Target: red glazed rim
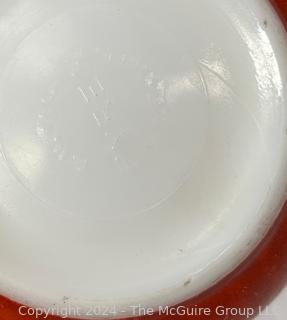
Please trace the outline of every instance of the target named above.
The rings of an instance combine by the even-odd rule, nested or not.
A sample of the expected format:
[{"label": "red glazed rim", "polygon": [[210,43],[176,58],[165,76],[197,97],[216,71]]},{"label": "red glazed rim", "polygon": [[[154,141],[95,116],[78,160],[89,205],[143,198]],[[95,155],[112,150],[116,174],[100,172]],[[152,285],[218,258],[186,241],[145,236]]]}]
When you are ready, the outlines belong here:
[{"label": "red glazed rim", "polygon": [[[216,309],[219,305],[225,308],[236,308],[237,310],[245,308],[252,308],[255,312],[267,306],[280,292],[287,284],[287,202],[286,202],[273,226],[265,238],[248,259],[243,262],[238,268],[213,287],[203,293],[199,296],[183,303],[180,305],[189,308],[195,307],[199,308],[211,308],[211,316],[205,316],[155,315],[151,316],[128,318],[132,320],[144,320],[147,318],[152,320],[163,319],[184,319],[182,318],[201,319],[205,318],[213,320],[222,319],[226,319],[226,315],[221,316],[216,313]],[[36,316],[20,316],[19,311],[20,305],[4,297],[0,296],[0,320],[33,320]],[[287,0],[270,0],[273,6],[276,9],[287,31]],[[244,315],[232,316],[232,319],[247,319]],[[56,320],[61,318],[52,316],[48,316],[47,320]],[[42,319],[45,317],[41,317],[37,319]]]}]

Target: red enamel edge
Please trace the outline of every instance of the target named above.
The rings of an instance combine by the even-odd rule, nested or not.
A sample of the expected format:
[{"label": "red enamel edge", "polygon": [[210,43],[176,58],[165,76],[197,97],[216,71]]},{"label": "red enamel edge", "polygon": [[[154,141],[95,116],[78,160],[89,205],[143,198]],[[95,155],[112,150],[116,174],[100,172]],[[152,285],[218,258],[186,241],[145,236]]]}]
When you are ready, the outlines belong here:
[{"label": "red enamel edge", "polygon": [[[212,311],[210,316],[185,316],[157,315],[140,317],[140,320],[147,318],[151,320],[164,319],[183,319],[188,317],[190,319],[208,319],[213,320],[226,319],[226,315],[222,316],[216,315],[215,309],[219,306],[234,308],[245,308],[249,307],[259,311],[259,307],[265,308],[280,292],[287,284],[287,201],[280,212],[281,213],[266,237],[251,255],[234,271],[213,287],[197,297],[185,302],[179,305],[191,308],[195,306],[199,308],[209,307]],[[0,296],[0,320],[19,320],[36,319],[32,316],[21,316],[18,311],[20,305],[4,297]],[[287,31],[287,0],[270,0],[270,1],[280,17]],[[231,319],[244,319],[247,317],[238,315]],[[58,317],[48,316],[48,320],[63,319]],[[128,318],[134,320],[139,320],[139,317]]]}]

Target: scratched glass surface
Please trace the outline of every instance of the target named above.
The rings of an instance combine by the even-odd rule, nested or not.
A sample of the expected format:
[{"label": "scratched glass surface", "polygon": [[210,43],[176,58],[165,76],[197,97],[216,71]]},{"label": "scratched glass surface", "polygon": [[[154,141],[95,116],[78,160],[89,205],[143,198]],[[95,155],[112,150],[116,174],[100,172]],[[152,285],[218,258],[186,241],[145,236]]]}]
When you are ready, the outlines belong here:
[{"label": "scratched glass surface", "polygon": [[[283,31],[267,1],[217,1],[168,0],[164,1],[101,0],[67,1],[8,1],[4,0],[0,17],[0,177],[1,211],[0,215],[1,289],[20,300],[25,296],[29,303],[62,305],[67,299],[73,304],[80,302],[87,309],[93,302],[108,306],[115,303],[124,309],[131,303],[142,301],[151,306],[176,302],[201,292],[234,268],[254,247],[275,217],[282,200],[286,177],[283,158],[286,153],[286,73],[279,68],[286,60],[286,47],[282,43]],[[42,276],[36,272],[39,268],[47,274],[43,293]],[[40,256],[34,253],[38,250],[44,253]],[[115,272],[115,260],[119,271]]]}]

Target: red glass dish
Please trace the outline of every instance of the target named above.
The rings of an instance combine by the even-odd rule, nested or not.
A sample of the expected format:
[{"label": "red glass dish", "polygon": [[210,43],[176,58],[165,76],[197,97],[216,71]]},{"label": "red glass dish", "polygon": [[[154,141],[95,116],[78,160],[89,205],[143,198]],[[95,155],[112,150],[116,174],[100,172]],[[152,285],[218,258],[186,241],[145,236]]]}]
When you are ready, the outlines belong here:
[{"label": "red glass dish", "polygon": [[[222,306],[226,308],[235,308],[238,310],[245,308],[251,308],[258,311],[268,305],[278,294],[287,283],[287,202],[281,211],[277,220],[266,237],[251,255],[248,259],[243,262],[237,269],[215,286],[203,293],[199,296],[181,304],[183,306],[192,308],[196,305],[197,309],[207,307],[211,309],[211,315],[206,317],[206,319],[226,319],[226,315],[219,316],[215,311],[218,306]],[[19,305],[8,299],[0,296],[0,320],[36,319],[34,316],[21,316],[19,313]],[[284,24],[287,31],[287,0],[270,0]],[[152,316],[141,317],[141,319],[149,318],[153,320],[174,318],[182,319],[185,316],[175,315],[160,316],[156,314]],[[234,319],[246,319],[246,315],[238,315],[231,318]],[[204,316],[190,316],[187,318],[198,319],[204,319]],[[55,320],[61,318],[49,316],[48,319]],[[134,320],[139,318],[135,316]]]}]

